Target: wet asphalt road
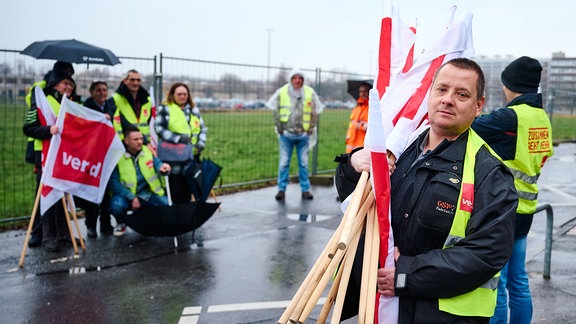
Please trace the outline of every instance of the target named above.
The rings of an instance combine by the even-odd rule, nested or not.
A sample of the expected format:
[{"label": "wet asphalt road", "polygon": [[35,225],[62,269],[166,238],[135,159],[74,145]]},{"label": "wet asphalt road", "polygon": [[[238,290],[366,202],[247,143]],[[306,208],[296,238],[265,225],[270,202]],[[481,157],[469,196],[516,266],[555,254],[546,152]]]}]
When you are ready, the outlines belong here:
[{"label": "wet asphalt road", "polygon": [[[196,232],[194,243],[190,233],[178,237],[178,248],[171,237],[156,238],[143,236],[129,229],[123,237],[103,236],[87,240],[86,249],[75,258],[71,247],[59,253],[47,253],[40,248],[28,249],[23,269],[18,266],[26,231],[12,231],[0,233],[0,305],[0,323],[275,323],[292,297],[339,223],[342,213],[332,185],[314,185],[312,191],[316,197],[311,201],[302,201],[297,183],[288,187],[286,203],[274,201],[275,187],[246,192],[220,196],[221,209]],[[551,203],[554,213],[554,238],[550,280],[543,279],[546,212],[538,213],[529,235],[527,264],[534,305],[533,323],[576,323],[576,220],[576,144],[563,144],[555,148],[556,154],[547,164],[540,179],[541,188],[540,203]],[[317,307],[306,322],[314,323],[321,307]],[[79,220],[81,228],[85,232],[83,220]]]}]

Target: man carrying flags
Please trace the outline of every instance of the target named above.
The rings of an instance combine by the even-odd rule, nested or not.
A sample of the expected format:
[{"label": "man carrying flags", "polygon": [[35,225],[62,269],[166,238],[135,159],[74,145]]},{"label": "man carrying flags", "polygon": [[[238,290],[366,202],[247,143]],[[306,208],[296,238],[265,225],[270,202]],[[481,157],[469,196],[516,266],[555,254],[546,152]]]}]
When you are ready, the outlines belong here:
[{"label": "man carrying flags", "polygon": [[[395,165],[391,161],[390,194],[391,223],[394,234],[394,255],[395,265],[382,267],[378,271],[378,293],[385,297],[399,296],[398,323],[425,323],[456,322],[487,323],[494,312],[499,271],[504,266],[512,251],[514,231],[514,216],[517,204],[517,197],[511,173],[491,152],[486,144],[470,127],[475,117],[480,114],[485,101],[484,92],[485,79],[482,70],[475,62],[465,58],[457,58],[444,63],[434,75],[427,103],[430,127],[417,137],[398,158]],[[360,177],[358,172],[370,170],[370,150],[363,149],[353,153],[347,161],[348,177]],[[376,96],[375,105],[379,104]]]}]

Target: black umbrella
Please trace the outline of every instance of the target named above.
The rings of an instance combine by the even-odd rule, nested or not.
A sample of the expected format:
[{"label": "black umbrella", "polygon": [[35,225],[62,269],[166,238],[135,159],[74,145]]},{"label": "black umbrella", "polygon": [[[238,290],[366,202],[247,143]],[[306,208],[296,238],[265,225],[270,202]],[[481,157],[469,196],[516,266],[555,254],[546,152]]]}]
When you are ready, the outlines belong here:
[{"label": "black umbrella", "polygon": [[348,93],[357,100],[359,96],[359,90],[360,86],[364,85],[368,85],[371,90],[373,86],[373,80],[347,80],[347,87],[348,85],[347,93]]},{"label": "black umbrella", "polygon": [[198,200],[205,202],[207,199],[222,169],[223,168],[209,159],[203,159],[199,162],[191,165],[185,168],[184,174],[188,182],[195,197],[199,197]]},{"label": "black umbrella", "polygon": [[193,231],[202,226],[214,213],[221,203],[213,203],[192,202],[188,203],[183,203],[170,206],[165,206],[143,207],[126,216],[125,219],[125,224],[140,234],[148,236],[176,236]]},{"label": "black umbrella", "polygon": [[19,53],[31,56],[38,59],[52,59],[72,63],[100,64],[105,65],[115,65],[121,63],[119,59],[109,50],[89,44],[73,39],[67,40],[56,40],[38,41],[31,44]]}]

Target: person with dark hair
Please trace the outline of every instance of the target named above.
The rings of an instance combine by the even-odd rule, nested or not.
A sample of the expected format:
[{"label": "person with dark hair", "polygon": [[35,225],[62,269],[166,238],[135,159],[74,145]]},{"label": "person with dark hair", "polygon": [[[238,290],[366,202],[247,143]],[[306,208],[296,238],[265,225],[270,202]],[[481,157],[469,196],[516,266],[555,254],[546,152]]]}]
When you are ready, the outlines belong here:
[{"label": "person with dark hair", "polygon": [[278,184],[278,191],[274,199],[284,202],[286,189],[289,182],[290,161],[295,148],[297,154],[301,198],[305,200],[312,200],[313,196],[310,191],[310,181],[308,177],[308,153],[318,120],[318,114],[323,110],[323,105],[313,88],[304,84],[304,74],[301,70],[293,69],[289,75],[288,83],[276,90],[266,104],[268,108],[274,111],[275,130],[278,136],[279,146]]},{"label": "person with dark hair", "polygon": [[136,127],[141,131],[144,138],[144,143],[147,144],[150,142],[150,120],[152,116],[152,101],[148,92],[142,86],[142,77],[138,71],[132,69],[129,70],[117,89],[115,94],[112,96],[114,105],[113,110],[113,125],[120,139],[124,138],[123,130],[128,124]]},{"label": "person with dark hair", "polygon": [[[40,180],[42,176],[42,154],[46,154],[52,135],[57,134],[59,130],[57,125],[45,125],[45,119],[38,117],[38,108],[35,102],[35,91],[39,91],[40,87],[34,87],[31,95],[32,101],[23,129],[24,134],[29,137],[35,139],[34,143],[35,151],[35,167],[37,171],[37,189],[40,184]],[[47,251],[55,252],[60,250],[62,244],[71,242],[71,240],[65,218],[62,204],[58,201],[41,217],[42,231],[42,244]],[[69,96],[74,92],[75,86],[74,80],[69,76],[63,73],[52,73],[47,81],[43,90],[52,111],[56,117],[59,113],[61,101],[64,96]]]},{"label": "person with dark hair", "polygon": [[193,192],[184,174],[184,169],[188,167],[193,163],[200,162],[200,155],[206,144],[208,128],[205,125],[199,110],[193,103],[189,88],[185,83],[179,82],[175,82],[170,88],[166,99],[164,103],[158,107],[155,125],[156,134],[158,134],[159,140],[171,143],[191,143],[193,152],[190,152],[190,159],[183,161],[164,161],[171,165],[172,169],[169,178],[173,203],[190,202],[192,193]]},{"label": "person with dark hair", "polygon": [[[85,223],[87,230],[87,236],[93,238],[97,238],[96,224],[97,226],[98,215],[100,215],[100,232],[104,234],[113,234],[113,228],[110,221],[109,203],[110,196],[105,194],[101,203],[99,205],[78,197],[74,197],[77,206],[83,208],[85,212]],[[108,89],[106,81],[95,81],[90,84],[89,89],[90,97],[82,104],[86,107],[95,111],[105,114],[107,119],[110,120],[110,116],[114,114],[111,102],[108,98]]]},{"label": "person with dark hair", "polygon": [[541,78],[542,67],[539,61],[530,57],[522,56],[509,64],[501,73],[502,86],[507,102],[506,108],[497,109],[488,114],[477,117],[472,127],[498,154],[514,176],[519,198],[515,221],[514,247],[511,258],[501,272],[496,311],[490,323],[508,323],[508,312],[510,312],[510,322],[530,324],[533,310],[528,277],[525,268],[527,238],[537,206],[538,188],[537,182],[541,169],[549,157],[553,155],[551,122],[543,108],[542,95],[538,91]]},{"label": "person with dark hair", "polygon": [[352,150],[363,146],[365,137],[367,132],[368,120],[368,94],[373,85],[367,82],[359,86],[358,91],[357,105],[352,110],[350,114],[348,127],[345,140],[346,146],[346,153],[350,153]]},{"label": "person with dark hair", "polygon": [[[484,91],[485,83],[484,74],[476,62],[465,58],[456,58],[445,63],[436,71],[429,93],[428,104],[429,128],[421,133],[397,159],[390,152],[390,210],[395,249],[395,266],[378,268],[377,279],[378,294],[385,297],[399,296],[399,310],[398,323],[488,323],[495,310],[499,272],[512,254],[514,227],[514,218],[518,197],[511,172],[491,151],[488,145],[470,127],[476,116],[480,115],[485,101]],[[360,172],[370,170],[370,150],[361,149],[352,152],[343,163],[347,172],[342,175],[350,181],[360,178]],[[354,268],[349,289],[357,289],[354,284]],[[361,242],[357,253],[363,255],[363,246]]]},{"label": "person with dark hair", "polygon": [[171,168],[169,164],[163,162],[154,156],[152,152],[147,146],[143,146],[144,139],[140,130],[134,126],[128,125],[123,130],[124,133],[123,140],[126,150],[111,175],[109,182],[109,189],[112,195],[110,202],[110,212],[115,218],[117,223],[113,233],[116,236],[122,236],[125,231],[124,216],[129,209],[134,210],[147,206],[153,206],[168,205],[168,199],[165,193],[161,176],[170,172]]}]

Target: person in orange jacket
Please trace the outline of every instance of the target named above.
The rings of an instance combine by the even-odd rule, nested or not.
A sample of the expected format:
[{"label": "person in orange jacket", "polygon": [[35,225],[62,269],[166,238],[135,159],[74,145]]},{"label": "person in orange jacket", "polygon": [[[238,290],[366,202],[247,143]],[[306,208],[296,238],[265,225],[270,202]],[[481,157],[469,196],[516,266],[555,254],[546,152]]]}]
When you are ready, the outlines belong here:
[{"label": "person in orange jacket", "polygon": [[352,111],[350,115],[350,120],[346,136],[346,153],[350,153],[353,149],[364,146],[364,139],[367,131],[368,113],[368,93],[372,86],[369,82],[364,82],[358,87],[357,106]]}]

